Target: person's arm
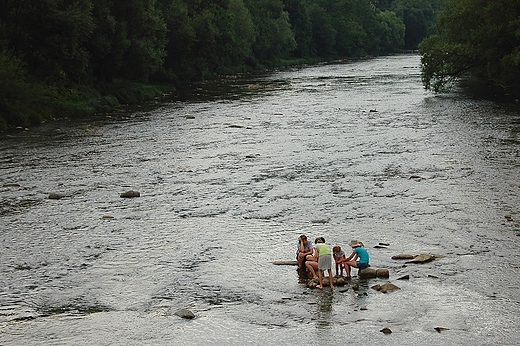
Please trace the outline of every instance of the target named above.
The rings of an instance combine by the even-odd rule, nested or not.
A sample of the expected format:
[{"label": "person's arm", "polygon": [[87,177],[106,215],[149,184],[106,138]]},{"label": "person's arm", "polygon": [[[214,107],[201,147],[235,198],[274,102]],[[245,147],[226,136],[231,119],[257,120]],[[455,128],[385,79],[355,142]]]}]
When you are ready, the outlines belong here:
[{"label": "person's arm", "polygon": [[305,255],[313,255],[316,249],[314,244],[309,242],[308,244],[310,247],[306,252],[304,248],[303,250]]},{"label": "person's arm", "polygon": [[301,254],[304,254],[304,249],[305,251],[304,247],[303,242],[300,236],[298,239],[299,243],[299,245],[298,249]]},{"label": "person's arm", "polygon": [[351,260],[355,260],[357,258],[357,254],[354,250],[347,259],[346,257],[343,261],[342,259],[342,262],[347,262]]}]

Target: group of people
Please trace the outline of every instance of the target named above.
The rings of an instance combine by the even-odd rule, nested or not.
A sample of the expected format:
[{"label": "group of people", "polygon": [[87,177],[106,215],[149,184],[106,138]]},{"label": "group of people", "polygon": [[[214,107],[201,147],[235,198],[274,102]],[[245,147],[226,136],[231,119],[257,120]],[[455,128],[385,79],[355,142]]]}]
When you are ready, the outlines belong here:
[{"label": "group of people", "polygon": [[347,257],[344,251],[338,245],[334,246],[331,253],[329,246],[325,243],[325,239],[321,237],[315,239],[314,243],[308,239],[306,235],[301,235],[298,239],[298,248],[296,254],[299,268],[305,270],[312,279],[318,277],[319,281],[318,289],[323,289],[323,274],[326,269],[328,272],[330,288],[333,289],[332,260],[333,258],[335,263],[336,275],[343,275],[344,270],[347,278],[351,278],[351,267],[362,269],[369,267],[369,256],[367,251],[364,247],[363,243],[355,239],[351,240],[348,245],[353,249],[352,253]]}]

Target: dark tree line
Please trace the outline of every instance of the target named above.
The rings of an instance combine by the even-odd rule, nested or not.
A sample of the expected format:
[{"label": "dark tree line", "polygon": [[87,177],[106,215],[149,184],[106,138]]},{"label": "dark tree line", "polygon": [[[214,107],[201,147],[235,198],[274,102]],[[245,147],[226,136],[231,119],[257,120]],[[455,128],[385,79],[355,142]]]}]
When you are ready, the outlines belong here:
[{"label": "dark tree line", "polygon": [[43,93],[42,89],[53,87],[54,97],[60,98],[72,89],[74,93],[85,88],[101,90],[101,86],[119,79],[146,83],[155,80],[182,82],[207,78],[215,75],[249,70],[263,66],[279,64],[280,60],[347,57],[383,54],[416,47],[420,40],[431,33],[431,21],[439,0],[406,0],[384,1],[354,0],[3,0],[0,4],[0,77],[6,81],[0,88],[0,121],[14,122],[27,105],[20,106],[21,99],[34,99]]},{"label": "dark tree line", "polygon": [[417,49],[419,43],[425,38],[431,35],[435,32],[435,26],[438,12],[442,9],[445,0],[375,0],[374,2],[379,8],[392,11],[402,20],[406,27],[404,41],[405,39],[405,49]]},{"label": "dark tree line", "polygon": [[475,77],[482,83],[499,85],[508,93],[519,95],[520,85],[520,1],[516,0],[448,0],[439,17],[437,29],[438,33],[424,40],[420,46],[423,82],[426,88],[439,91],[448,87],[455,78],[465,75]]}]

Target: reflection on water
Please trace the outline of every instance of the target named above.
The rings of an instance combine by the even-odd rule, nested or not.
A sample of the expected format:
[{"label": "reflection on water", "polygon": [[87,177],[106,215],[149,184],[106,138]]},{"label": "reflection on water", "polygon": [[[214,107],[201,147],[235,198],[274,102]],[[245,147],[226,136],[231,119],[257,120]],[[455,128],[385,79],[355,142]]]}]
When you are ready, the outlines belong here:
[{"label": "reflection on water", "polygon": [[[341,64],[311,67],[236,78],[202,86],[174,101],[129,108],[105,118],[48,123],[24,132],[6,134],[0,142],[0,329],[0,345],[90,344],[293,344],[300,341],[329,344],[341,341],[363,344],[515,344],[519,325],[516,319],[520,298],[518,235],[520,114],[517,107],[470,99],[457,92],[446,95],[431,95],[421,87],[418,55],[402,55]],[[358,238],[368,247],[373,268],[389,268],[390,279],[359,280],[356,276],[343,288],[310,290],[294,266],[273,266],[273,261],[294,259],[296,238],[302,233],[324,237],[333,245],[347,246],[349,239]],[[430,263],[413,266],[390,258],[398,253],[444,255]],[[370,287],[390,281],[402,288],[386,295]],[[173,314],[182,307],[192,310],[197,318],[185,321]],[[139,190],[140,198],[120,198],[121,192]],[[386,326],[394,332],[389,337],[379,331]],[[50,192],[64,196],[58,200],[48,199]],[[386,248],[373,248],[380,242],[390,243]],[[407,274],[410,280],[396,280]],[[448,328],[439,333],[435,327]]]},{"label": "reflection on water", "polygon": [[318,308],[316,313],[317,315],[317,323],[316,328],[325,328],[330,326],[333,322],[334,315],[332,314],[333,304],[333,296],[334,292],[329,289],[325,288],[319,295],[317,299],[317,306]]}]

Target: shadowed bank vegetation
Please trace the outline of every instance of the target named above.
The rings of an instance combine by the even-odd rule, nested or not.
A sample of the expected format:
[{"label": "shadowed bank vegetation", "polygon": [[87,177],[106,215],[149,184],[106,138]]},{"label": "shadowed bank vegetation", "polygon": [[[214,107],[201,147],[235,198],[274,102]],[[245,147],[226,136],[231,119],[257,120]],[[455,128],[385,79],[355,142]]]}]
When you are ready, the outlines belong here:
[{"label": "shadowed bank vegetation", "polygon": [[3,0],[0,4],[0,126],[25,126],[55,117],[86,115],[109,110],[121,103],[137,102],[153,98],[161,93],[162,85],[178,85],[217,76],[276,66],[340,58],[385,54],[416,48],[421,39],[432,34],[436,11],[440,9],[440,0],[396,0],[392,1],[346,0]]},{"label": "shadowed bank vegetation", "polygon": [[436,91],[447,90],[458,77],[471,78],[477,84],[488,86],[487,93],[491,94],[500,93],[506,96],[520,98],[520,0],[447,0],[445,8],[440,14],[437,27],[437,33],[426,39],[420,45],[423,82],[426,88]]}]

